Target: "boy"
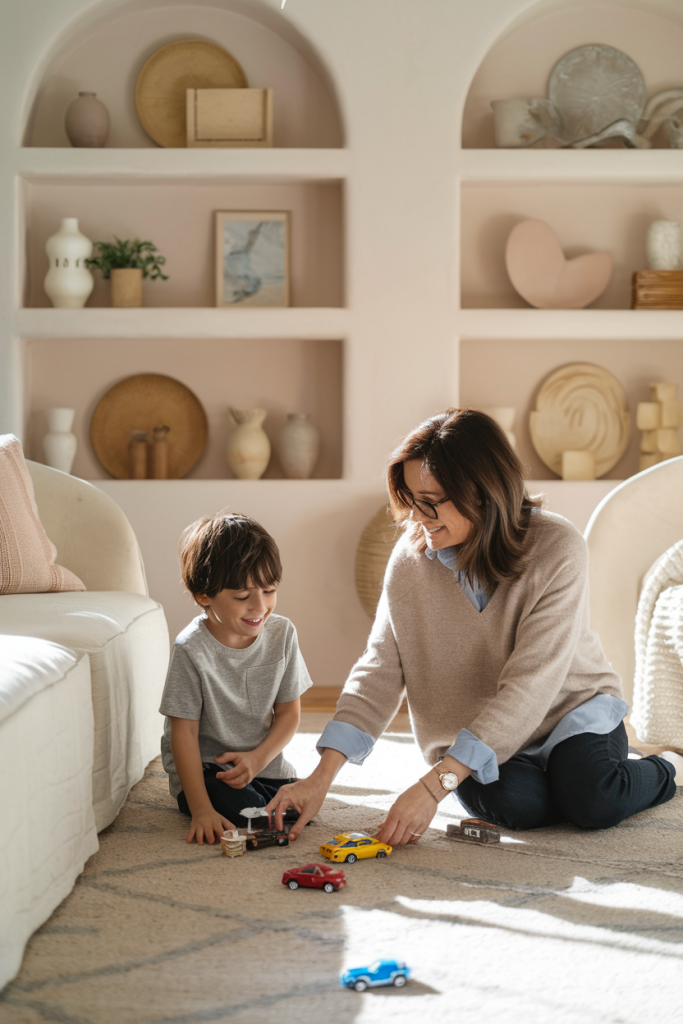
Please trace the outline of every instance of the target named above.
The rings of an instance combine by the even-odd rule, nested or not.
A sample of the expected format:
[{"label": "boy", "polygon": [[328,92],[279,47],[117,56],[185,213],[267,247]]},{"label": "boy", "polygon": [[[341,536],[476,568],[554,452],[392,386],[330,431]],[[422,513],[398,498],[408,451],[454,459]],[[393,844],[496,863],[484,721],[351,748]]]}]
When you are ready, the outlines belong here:
[{"label": "boy", "polygon": [[167,716],[162,741],[162,758],[172,796],[176,797],[180,811],[192,817],[186,841],[215,843],[225,829],[248,825],[240,812],[243,808],[266,805],[282,785],[293,780],[294,770],[281,753],[299,727],[300,696],[312,683],[298,647],[296,630],[287,618],[273,614],[282,567],[277,546],[268,533],[254,520],[239,514],[223,513],[196,521],[182,534],[180,552],[182,579],[188,591],[204,611],[177,636],[172,652],[160,712]]}]

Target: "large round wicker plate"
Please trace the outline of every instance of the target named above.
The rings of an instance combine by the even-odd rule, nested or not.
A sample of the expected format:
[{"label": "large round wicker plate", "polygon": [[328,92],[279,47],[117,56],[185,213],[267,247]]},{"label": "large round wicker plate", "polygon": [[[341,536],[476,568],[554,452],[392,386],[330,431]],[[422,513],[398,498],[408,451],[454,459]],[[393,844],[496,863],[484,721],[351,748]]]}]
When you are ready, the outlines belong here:
[{"label": "large round wicker plate", "polygon": [[596,453],[596,475],[600,477],[609,471],[619,460],[625,452],[630,437],[630,416],[627,408],[626,395],[619,381],[608,371],[598,365],[578,363],[564,366],[553,372],[543,383],[537,397],[536,408],[530,415],[530,429],[533,446],[544,464],[561,476],[562,452],[568,450],[588,450]]},{"label": "large round wicker plate", "polygon": [[116,479],[130,479],[129,447],[133,430],[152,431],[155,427],[168,426],[169,467],[168,476],[174,480],[185,476],[198,460],[204,449],[207,437],[207,420],[205,411],[196,396],[182,383],[172,378],[157,374],[139,374],[128,378],[113,386],[98,403],[91,421],[90,438],[95,455],[105,470]]},{"label": "large round wicker plate", "polygon": [[164,147],[186,147],[186,89],[191,88],[247,88],[247,79],[241,66],[226,50],[215,44],[198,40],[183,40],[163,46],[147,60],[138,77],[136,88],[136,106],[138,115],[144,129],[155,142]]}]

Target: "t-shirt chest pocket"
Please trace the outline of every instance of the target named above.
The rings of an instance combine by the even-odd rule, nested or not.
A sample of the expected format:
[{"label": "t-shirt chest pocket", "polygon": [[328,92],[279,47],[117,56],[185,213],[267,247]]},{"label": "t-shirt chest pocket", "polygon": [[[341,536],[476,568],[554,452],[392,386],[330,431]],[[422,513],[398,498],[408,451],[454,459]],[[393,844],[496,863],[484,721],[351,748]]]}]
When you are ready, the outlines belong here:
[{"label": "t-shirt chest pocket", "polygon": [[275,663],[248,668],[246,674],[246,685],[248,699],[253,713],[269,716],[276,700],[283,677],[286,663],[284,657]]}]

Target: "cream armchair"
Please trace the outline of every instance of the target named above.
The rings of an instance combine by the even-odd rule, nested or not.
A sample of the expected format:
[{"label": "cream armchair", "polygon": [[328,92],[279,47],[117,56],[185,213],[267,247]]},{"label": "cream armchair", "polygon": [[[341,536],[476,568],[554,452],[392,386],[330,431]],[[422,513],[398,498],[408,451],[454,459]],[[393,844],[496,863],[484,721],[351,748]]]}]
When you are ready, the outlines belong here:
[{"label": "cream armchair", "polygon": [[163,723],[158,711],[169,655],[169,636],[162,607],[148,596],[143,564],[133,530],[117,503],[91,484],[39,464],[28,462],[41,521],[57,549],[57,562],[77,574],[88,589],[84,592],[0,595],[0,776],[5,779],[0,818],[0,988],[18,972],[26,940],[70,891],[87,858],[98,849],[97,833],[113,821],[133,784],[141,778],[148,763],[158,754]]}]

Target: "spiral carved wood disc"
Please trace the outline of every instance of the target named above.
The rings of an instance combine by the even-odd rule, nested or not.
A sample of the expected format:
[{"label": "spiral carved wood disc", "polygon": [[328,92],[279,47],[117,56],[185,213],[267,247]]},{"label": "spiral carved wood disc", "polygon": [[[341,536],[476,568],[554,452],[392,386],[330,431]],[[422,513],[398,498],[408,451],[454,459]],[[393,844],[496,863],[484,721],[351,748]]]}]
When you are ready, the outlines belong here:
[{"label": "spiral carved wood disc", "polygon": [[596,458],[596,476],[603,476],[618,462],[627,448],[631,427],[625,392],[617,379],[605,369],[593,364],[577,363],[564,366],[555,371],[543,382],[536,399],[536,410],[530,414],[530,429],[533,446],[545,465],[561,476],[562,452],[569,450],[581,450],[594,451]]}]

